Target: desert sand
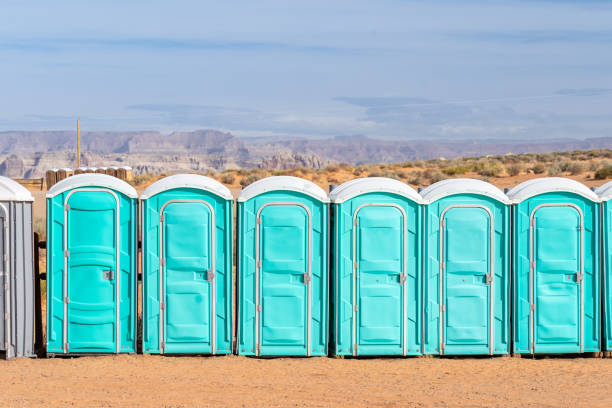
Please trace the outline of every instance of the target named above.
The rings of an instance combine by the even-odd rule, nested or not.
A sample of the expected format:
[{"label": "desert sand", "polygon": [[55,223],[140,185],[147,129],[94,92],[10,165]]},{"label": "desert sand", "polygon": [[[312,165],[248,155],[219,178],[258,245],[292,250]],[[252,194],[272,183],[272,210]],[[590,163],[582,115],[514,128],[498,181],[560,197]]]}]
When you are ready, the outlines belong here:
[{"label": "desert sand", "polygon": [[300,358],[261,359],[233,356],[203,357],[167,357],[147,355],[110,356],[44,359],[40,360],[22,358],[0,363],[0,381],[3,385],[0,400],[0,406],[47,407],[256,407],[260,406],[355,407],[377,406],[430,407],[611,407],[612,403],[610,388],[612,381],[612,359],[562,357],[541,359],[502,357],[490,358],[402,358],[368,359]]}]

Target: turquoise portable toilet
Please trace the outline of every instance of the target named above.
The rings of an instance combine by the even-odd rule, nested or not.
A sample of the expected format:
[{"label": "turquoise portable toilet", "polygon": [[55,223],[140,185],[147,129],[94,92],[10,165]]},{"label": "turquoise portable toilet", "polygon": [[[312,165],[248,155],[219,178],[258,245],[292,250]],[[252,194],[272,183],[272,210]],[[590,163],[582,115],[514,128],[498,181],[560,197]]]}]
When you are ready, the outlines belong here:
[{"label": "turquoise portable toilet", "polygon": [[599,197],[583,184],[570,179],[554,177],[534,179],[521,183],[508,192],[508,196],[513,202],[513,340],[515,353],[571,353],[596,352],[600,350],[599,253]]},{"label": "turquoise portable toilet", "polygon": [[47,193],[47,354],[132,353],[136,352],[137,288],[137,193],[129,184],[112,176],[91,173],[73,176],[56,183]]},{"label": "turquoise portable toilet", "polygon": [[449,179],[435,183],[422,191],[421,195],[425,203],[425,224],[424,331],[424,354],[462,355],[471,354],[509,354],[510,330],[509,310],[510,306],[510,202],[506,195],[496,187],[483,181],[474,179]]},{"label": "turquoise portable toilet", "polygon": [[329,201],[326,193],[312,182],[294,177],[280,176],[262,179],[246,187],[238,197],[238,354],[261,356],[327,356],[328,332],[328,221]]},{"label": "turquoise portable toilet", "polygon": [[226,187],[212,178],[193,174],[181,174],[164,178],[152,184],[141,195],[141,217],[143,285],[143,352],[150,353],[230,354],[232,349],[232,195]]},{"label": "turquoise portable toilet", "polygon": [[612,290],[611,284],[612,276],[612,209],[610,201],[612,197],[612,182],[608,182],[595,190],[595,192],[601,201],[600,208],[601,236],[601,257],[602,277],[601,281],[602,307],[603,340],[602,349],[606,351],[612,350],[612,314],[610,310],[610,305]]},{"label": "turquoise portable toilet", "polygon": [[331,191],[330,197],[333,207],[333,272],[331,297],[332,309],[332,350],[337,355],[421,355],[421,311],[422,200],[420,195],[408,185],[394,179],[374,177],[356,179],[346,182]]}]

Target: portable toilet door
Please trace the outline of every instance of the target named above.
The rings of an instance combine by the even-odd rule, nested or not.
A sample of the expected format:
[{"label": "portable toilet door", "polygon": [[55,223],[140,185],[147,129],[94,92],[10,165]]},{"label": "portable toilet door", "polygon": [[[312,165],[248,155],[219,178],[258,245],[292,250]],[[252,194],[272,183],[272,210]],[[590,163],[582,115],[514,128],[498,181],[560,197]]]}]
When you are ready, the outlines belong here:
[{"label": "portable toilet door", "polygon": [[332,310],[333,352],[337,355],[421,355],[421,283],[422,215],[421,196],[408,185],[394,179],[374,177],[351,180],[334,189],[330,194],[333,210],[333,272],[331,298]]},{"label": "portable toilet door", "polygon": [[0,316],[4,317],[3,324],[0,324],[0,350],[5,351],[5,358],[20,357],[35,357],[34,342],[34,311],[35,299],[33,261],[33,242],[32,205],[34,200],[30,192],[18,183],[8,178],[0,176],[0,260],[0,287],[5,288],[0,293]]},{"label": "portable toilet door", "polygon": [[513,202],[513,249],[514,257],[513,304],[514,352],[527,354],[544,353],[571,353],[596,352],[600,350],[599,255],[599,198],[595,193],[579,182],[564,178],[538,178],[521,183],[508,192],[508,196]]},{"label": "portable toilet door", "polygon": [[164,178],[150,185],[141,196],[142,215],[143,315],[143,352],[150,353],[230,354],[232,350],[232,196],[226,187],[212,178],[191,174],[182,174]]},{"label": "portable toilet door", "polygon": [[239,250],[238,325],[238,353],[246,355],[303,356],[323,356],[327,354],[328,320],[328,197],[322,189],[309,181],[294,177],[281,176],[262,179],[246,187],[238,197],[238,220],[239,224],[238,243]]},{"label": "portable toilet door", "polygon": [[438,182],[421,191],[425,206],[425,227],[424,328],[424,354],[462,355],[471,354],[508,354],[510,338],[509,302],[510,260],[510,203],[505,194],[496,187],[483,181],[474,179],[451,179]]},{"label": "portable toilet door", "polygon": [[136,351],[137,288],[137,193],[129,184],[108,175],[88,173],[70,177],[55,184],[47,194],[47,351],[51,355],[63,353],[79,354],[94,353],[132,353]]}]

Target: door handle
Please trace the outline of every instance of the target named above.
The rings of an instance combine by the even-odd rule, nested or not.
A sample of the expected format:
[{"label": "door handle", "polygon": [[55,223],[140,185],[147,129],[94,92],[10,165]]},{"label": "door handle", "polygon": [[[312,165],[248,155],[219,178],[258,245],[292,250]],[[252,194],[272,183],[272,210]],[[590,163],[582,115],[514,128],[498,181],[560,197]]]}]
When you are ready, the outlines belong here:
[{"label": "door handle", "polygon": [[304,273],[303,276],[303,283],[305,284],[309,284],[311,280],[311,278],[310,274],[306,273]]},{"label": "door handle", "polygon": [[208,270],[205,272],[206,276],[206,280],[208,281],[212,281],[214,278],[214,271],[210,270]]},{"label": "door handle", "polygon": [[102,271],[103,275],[103,280],[114,280],[115,278],[115,274],[114,270],[104,270]]},{"label": "door handle", "polygon": [[407,280],[407,277],[405,273],[400,273],[399,276],[399,283],[403,285]]}]

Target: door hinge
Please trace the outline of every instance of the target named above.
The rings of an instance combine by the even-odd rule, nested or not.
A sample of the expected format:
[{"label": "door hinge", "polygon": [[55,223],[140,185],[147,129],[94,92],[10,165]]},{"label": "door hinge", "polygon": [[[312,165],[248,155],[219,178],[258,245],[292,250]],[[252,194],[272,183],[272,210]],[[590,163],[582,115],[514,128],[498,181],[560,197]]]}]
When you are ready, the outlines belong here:
[{"label": "door hinge", "polygon": [[160,304],[160,308],[162,311],[165,310],[165,302],[161,302]]},{"label": "door hinge", "polygon": [[66,205],[64,207],[65,211],[69,211],[70,208],[68,204],[64,204]]},{"label": "door hinge", "polygon": [[5,312],[5,320],[8,320],[9,318],[9,313],[7,312]]},{"label": "door hinge", "polygon": [[163,340],[161,343],[161,349],[164,350],[165,348],[165,343]]},{"label": "door hinge", "polygon": [[358,263],[356,260],[353,265],[355,271],[356,270],[358,269]]},{"label": "door hinge", "polygon": [[440,310],[441,308],[441,312],[444,313],[446,310],[445,306],[446,305],[442,304]]},{"label": "door hinge", "polygon": [[535,304],[530,304],[530,311],[535,311]]},{"label": "door hinge", "polygon": [[257,347],[256,347],[258,354],[261,350],[261,344],[257,344]]},{"label": "door hinge", "polygon": [[530,268],[533,270],[535,270],[535,261],[530,261]]},{"label": "door hinge", "polygon": [[440,346],[441,353],[442,351],[443,353],[445,349],[445,345],[443,342]]},{"label": "door hinge", "polygon": [[159,219],[160,223],[163,223],[164,221],[164,215],[162,214],[160,214]]},{"label": "door hinge", "polygon": [[64,301],[65,299],[65,303],[69,303],[70,301],[69,297],[65,297]]},{"label": "door hinge", "polygon": [[8,351],[9,349],[9,343],[7,342],[5,342],[4,347],[5,345],[5,350]]},{"label": "door hinge", "polygon": [[354,344],[353,348],[354,346],[354,352],[357,353],[358,349],[358,344]]},{"label": "door hinge", "polygon": [[488,285],[490,285],[492,282],[493,281],[492,274],[491,275],[490,273],[485,275],[485,283]]},{"label": "door hinge", "polygon": [[531,352],[534,353],[535,351],[535,342],[531,342]]},{"label": "door hinge", "polygon": [[165,260],[164,258],[160,258],[160,263],[161,267],[164,267],[165,265]]},{"label": "door hinge", "polygon": [[400,273],[399,276],[399,283],[403,285],[407,280],[407,277],[405,273]]},{"label": "door hinge", "polygon": [[530,221],[530,225],[531,227],[535,227],[536,221],[535,223],[535,218],[532,218]]},{"label": "door hinge", "polygon": [[358,218],[355,218],[354,221],[354,226],[358,226],[359,223]]},{"label": "door hinge", "polygon": [[582,282],[584,278],[584,274],[582,273],[577,273],[576,276],[576,281],[577,283],[581,283]]},{"label": "door hinge", "polygon": [[443,261],[441,261],[440,264],[442,270],[446,269],[445,268],[445,262]]},{"label": "door hinge", "polygon": [[64,350],[67,351],[68,351],[69,345],[70,344],[66,342],[65,344],[64,342]]},{"label": "door hinge", "polygon": [[8,253],[5,253],[3,257],[3,258],[5,262],[8,261],[9,258]]},{"label": "door hinge", "polygon": [[263,305],[260,304],[256,305],[256,310],[257,312],[261,312],[262,310],[262,306]]},{"label": "door hinge", "polygon": [[261,217],[257,217],[256,222],[257,225],[261,225],[262,221],[261,222]]},{"label": "door hinge", "polygon": [[446,223],[444,218],[443,220],[442,218],[441,223],[442,228],[444,228]]},{"label": "door hinge", "polygon": [[257,260],[256,267],[259,269],[263,268],[262,267],[262,262],[260,259],[258,262]]},{"label": "door hinge", "polygon": [[357,312],[359,311],[359,306],[356,304],[354,307],[354,311]]},{"label": "door hinge", "polygon": [[311,281],[311,275],[307,273],[305,273],[304,272],[303,277],[304,284],[309,284]]},{"label": "door hinge", "polygon": [[206,273],[206,280],[208,281],[212,281],[214,278],[214,272],[211,270],[207,270]]},{"label": "door hinge", "polygon": [[65,250],[64,252],[64,256],[67,258],[68,258],[70,254],[69,250]]}]

